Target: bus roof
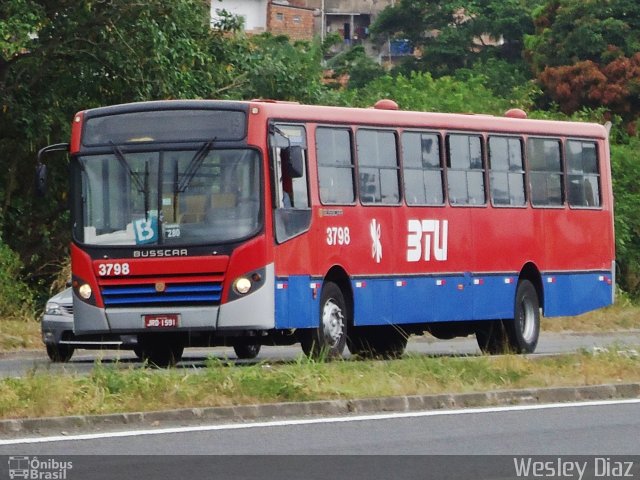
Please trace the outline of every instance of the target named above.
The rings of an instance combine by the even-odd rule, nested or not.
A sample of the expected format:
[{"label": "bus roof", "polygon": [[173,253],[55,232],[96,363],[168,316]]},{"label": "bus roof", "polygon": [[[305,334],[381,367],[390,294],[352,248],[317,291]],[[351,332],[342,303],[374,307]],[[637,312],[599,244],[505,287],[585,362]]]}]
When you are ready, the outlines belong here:
[{"label": "bus roof", "polygon": [[320,106],[293,104],[289,103],[254,101],[250,105],[264,110],[267,116],[278,119],[308,121],[316,123],[330,123],[361,124],[379,127],[390,126],[408,128],[460,130],[461,131],[487,131],[514,134],[519,134],[600,138],[607,138],[607,131],[604,126],[596,123],[527,119],[481,114],[442,113],[384,109]]},{"label": "bus roof", "polygon": [[594,123],[516,118],[512,116],[497,116],[482,114],[444,113],[411,111],[383,108],[360,108],[310,105],[288,102],[265,100],[237,101],[219,100],[164,100],[126,104],[96,108],[82,112],[89,117],[131,112],[173,109],[206,108],[239,109],[259,112],[270,118],[283,121],[303,121],[324,124],[365,125],[375,127],[399,127],[413,129],[453,130],[482,132],[486,131],[510,134],[600,138],[608,138],[607,129],[602,125]]}]

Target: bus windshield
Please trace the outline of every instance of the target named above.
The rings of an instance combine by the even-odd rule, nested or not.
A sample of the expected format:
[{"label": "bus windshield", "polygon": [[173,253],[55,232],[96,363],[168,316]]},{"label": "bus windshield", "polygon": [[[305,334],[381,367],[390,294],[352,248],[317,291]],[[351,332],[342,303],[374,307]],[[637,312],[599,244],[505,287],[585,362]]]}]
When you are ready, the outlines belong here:
[{"label": "bus windshield", "polygon": [[245,238],[257,232],[261,225],[260,164],[258,152],[250,149],[210,149],[216,142],[212,140],[193,150],[126,152],[113,145],[112,153],[80,156],[74,164],[74,176],[81,181],[75,183],[77,200],[74,223],[74,234],[77,241],[85,244],[101,246],[136,245],[198,245],[230,242]]}]

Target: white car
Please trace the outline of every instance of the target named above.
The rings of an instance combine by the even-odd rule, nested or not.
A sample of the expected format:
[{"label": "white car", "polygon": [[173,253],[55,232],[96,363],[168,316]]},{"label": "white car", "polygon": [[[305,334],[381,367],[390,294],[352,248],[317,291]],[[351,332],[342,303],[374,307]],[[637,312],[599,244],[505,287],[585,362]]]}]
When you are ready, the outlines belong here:
[{"label": "white car", "polygon": [[138,356],[136,335],[107,335],[76,336],[73,331],[73,304],[71,288],[67,288],[49,299],[46,304],[45,311],[41,319],[41,332],[48,356],[54,362],[66,362],[70,360],[75,350],[79,348],[86,349],[133,349]]}]

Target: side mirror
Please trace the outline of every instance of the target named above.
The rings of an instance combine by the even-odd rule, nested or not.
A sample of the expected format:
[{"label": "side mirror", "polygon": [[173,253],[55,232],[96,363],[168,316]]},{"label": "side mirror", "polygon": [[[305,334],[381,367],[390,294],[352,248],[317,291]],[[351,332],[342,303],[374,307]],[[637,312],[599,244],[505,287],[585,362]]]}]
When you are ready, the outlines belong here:
[{"label": "side mirror", "polygon": [[41,197],[45,197],[47,190],[47,167],[42,161],[42,157],[49,152],[62,151],[68,151],[70,146],[68,143],[60,143],[47,146],[38,151],[35,178],[35,188],[36,196]]},{"label": "side mirror", "polygon": [[45,164],[40,162],[36,165],[35,182],[35,192],[37,197],[45,197],[47,192],[47,168]]},{"label": "side mirror", "polygon": [[294,145],[282,149],[281,156],[283,167],[286,168],[288,173],[291,178],[301,178],[304,174],[304,159],[302,146]]}]

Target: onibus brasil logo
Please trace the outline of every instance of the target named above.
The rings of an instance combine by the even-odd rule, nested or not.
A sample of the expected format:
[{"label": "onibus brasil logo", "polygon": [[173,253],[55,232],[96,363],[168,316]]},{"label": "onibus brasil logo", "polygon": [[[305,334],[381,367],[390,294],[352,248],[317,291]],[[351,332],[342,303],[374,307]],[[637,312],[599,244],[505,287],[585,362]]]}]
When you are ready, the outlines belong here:
[{"label": "onibus brasil logo", "polygon": [[52,480],[64,480],[68,479],[67,472],[73,468],[73,462],[69,461],[60,461],[53,458],[40,459],[36,456],[32,457],[26,456],[10,456],[8,460],[9,476],[11,480],[15,479]]}]

